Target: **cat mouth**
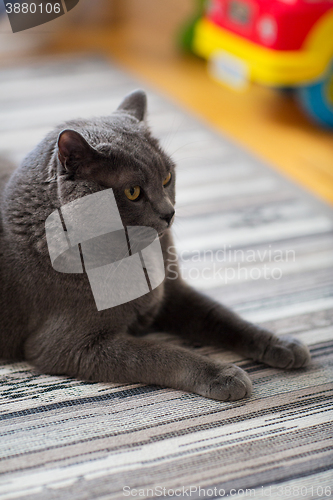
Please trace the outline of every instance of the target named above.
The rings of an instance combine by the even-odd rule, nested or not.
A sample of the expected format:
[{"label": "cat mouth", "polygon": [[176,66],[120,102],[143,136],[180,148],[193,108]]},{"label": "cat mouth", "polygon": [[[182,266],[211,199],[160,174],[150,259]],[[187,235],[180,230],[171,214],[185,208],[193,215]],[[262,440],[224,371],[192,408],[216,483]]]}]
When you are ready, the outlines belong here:
[{"label": "cat mouth", "polygon": [[173,220],[168,226],[159,232],[158,233],[159,238],[161,238],[167,231],[171,229],[173,222]]},{"label": "cat mouth", "polygon": [[168,229],[170,229],[169,227],[163,230],[158,233],[158,237],[160,238],[165,234]]}]

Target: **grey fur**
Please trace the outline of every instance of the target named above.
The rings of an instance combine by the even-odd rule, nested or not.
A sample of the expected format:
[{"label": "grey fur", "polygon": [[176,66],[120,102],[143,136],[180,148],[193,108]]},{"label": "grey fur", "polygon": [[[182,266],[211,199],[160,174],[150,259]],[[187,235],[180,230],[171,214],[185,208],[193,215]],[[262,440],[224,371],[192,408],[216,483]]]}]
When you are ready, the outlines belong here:
[{"label": "grey fur", "polygon": [[[93,381],[155,384],[193,392],[219,400],[235,400],[251,394],[251,383],[246,373],[235,365],[226,365],[202,356],[191,350],[144,338],[142,334],[152,331],[168,331],[188,341],[227,347],[243,355],[279,368],[299,368],[307,365],[310,360],[309,350],[297,340],[277,337],[273,334],[245,321],[228,309],[192,289],[181,279],[169,279],[168,267],[169,249],[173,244],[169,226],[175,203],[175,166],[152,136],[145,122],[146,96],[141,90],[127,96],[116,112],[109,117],[68,122],[56,128],[31,152],[11,177],[1,194],[0,261],[0,358],[27,360],[43,373],[67,375]],[[97,312],[86,275],[59,274],[52,268],[45,238],[45,219],[57,208],[84,195],[112,187],[124,225],[144,225],[153,227],[159,233],[165,262],[166,280],[158,288],[138,299],[110,309]],[[131,202],[124,196],[124,188],[139,184],[145,193],[137,202]],[[164,188],[161,181],[172,171],[172,182]]]}]

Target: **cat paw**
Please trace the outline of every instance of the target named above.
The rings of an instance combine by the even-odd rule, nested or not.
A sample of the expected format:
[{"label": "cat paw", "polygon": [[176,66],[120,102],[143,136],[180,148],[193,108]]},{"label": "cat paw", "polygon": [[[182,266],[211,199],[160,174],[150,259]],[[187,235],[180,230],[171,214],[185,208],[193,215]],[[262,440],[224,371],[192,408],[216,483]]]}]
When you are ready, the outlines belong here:
[{"label": "cat paw", "polygon": [[277,338],[276,336],[266,348],[261,361],[273,367],[288,369],[296,369],[305,367],[309,365],[311,358],[309,350],[307,346],[297,339],[287,336]]},{"label": "cat paw", "polygon": [[217,376],[210,382],[205,396],[214,399],[224,401],[235,401],[251,395],[252,389],[252,383],[245,371],[235,365],[224,365]]}]

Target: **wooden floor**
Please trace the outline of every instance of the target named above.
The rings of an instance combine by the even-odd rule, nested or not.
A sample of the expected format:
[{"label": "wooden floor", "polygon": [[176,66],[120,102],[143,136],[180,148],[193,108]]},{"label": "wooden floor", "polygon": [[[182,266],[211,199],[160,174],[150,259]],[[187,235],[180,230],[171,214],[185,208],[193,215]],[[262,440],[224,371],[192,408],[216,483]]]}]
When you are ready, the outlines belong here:
[{"label": "wooden floor", "polygon": [[310,123],[290,97],[283,96],[269,89],[253,86],[247,93],[237,93],[226,89],[211,81],[207,75],[204,61],[190,55],[183,55],[177,49],[174,23],[163,23],[164,16],[160,11],[159,15],[145,21],[134,16],[128,16],[121,22],[117,23],[111,28],[71,27],[55,37],[52,47],[53,52],[86,51],[102,51],[115,60],[122,66],[141,79],[142,85],[146,82],[158,89],[211,124],[211,125],[259,156],[301,185],[327,201],[333,204],[333,132],[324,131]]}]

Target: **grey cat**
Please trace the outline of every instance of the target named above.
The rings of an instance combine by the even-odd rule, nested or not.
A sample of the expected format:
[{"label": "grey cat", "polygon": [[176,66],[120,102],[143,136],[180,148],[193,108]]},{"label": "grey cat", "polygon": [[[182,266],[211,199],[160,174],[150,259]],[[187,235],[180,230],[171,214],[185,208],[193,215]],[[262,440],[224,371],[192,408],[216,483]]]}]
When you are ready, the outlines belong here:
[{"label": "grey cat", "polygon": [[[27,157],[20,168],[13,173],[1,194],[0,253],[0,358],[26,360],[42,372],[58,375],[66,375],[90,381],[155,384],[191,392],[219,400],[236,400],[251,394],[251,382],[245,371],[236,366],[207,358],[190,349],[145,338],[146,332],[163,331],[177,335],[187,342],[220,346],[274,367],[290,369],[307,366],[310,360],[308,348],[296,339],[281,338],[242,319],[227,308],[194,290],[180,278],[170,279],[168,268],[169,250],[173,245],[170,227],[174,218],[175,192],[175,165],[152,136],[146,122],[146,94],[142,91],[136,91],[125,98],[115,113],[105,118],[71,121],[63,124],[50,133]],[[45,236],[45,221],[53,211],[74,200],[107,188],[112,188],[124,226],[151,226],[159,234],[165,265],[166,278],[160,286],[139,298],[113,308],[97,312],[86,274],[62,274],[52,269]]]}]

